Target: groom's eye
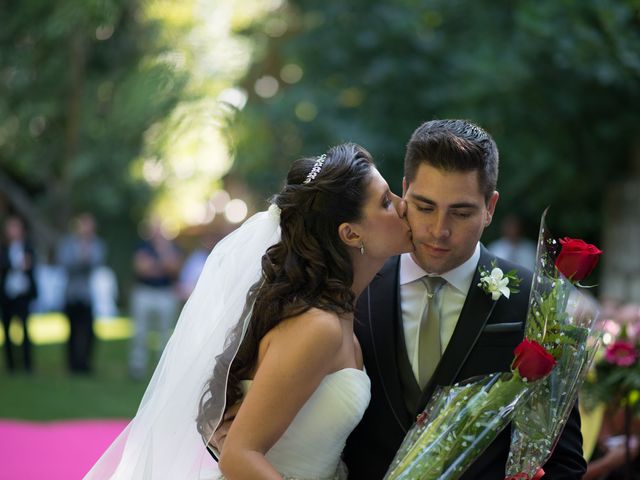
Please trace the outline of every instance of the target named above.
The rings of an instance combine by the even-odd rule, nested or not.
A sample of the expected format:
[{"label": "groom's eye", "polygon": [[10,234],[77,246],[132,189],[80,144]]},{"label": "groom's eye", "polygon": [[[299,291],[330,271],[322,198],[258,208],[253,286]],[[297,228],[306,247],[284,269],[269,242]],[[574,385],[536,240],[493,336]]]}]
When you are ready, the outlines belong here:
[{"label": "groom's eye", "polygon": [[471,212],[465,211],[454,211],[453,214],[455,217],[463,219],[471,217]]},{"label": "groom's eye", "polygon": [[432,206],[427,206],[421,207],[423,206],[416,205],[416,209],[421,212],[424,212],[429,213],[433,211],[434,210]]}]

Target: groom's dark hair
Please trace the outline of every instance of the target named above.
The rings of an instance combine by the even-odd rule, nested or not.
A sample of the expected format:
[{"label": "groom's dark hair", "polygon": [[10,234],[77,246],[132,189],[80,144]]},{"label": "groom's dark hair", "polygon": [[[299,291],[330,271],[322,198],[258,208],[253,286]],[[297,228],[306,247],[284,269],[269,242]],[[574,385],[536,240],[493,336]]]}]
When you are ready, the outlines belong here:
[{"label": "groom's dark hair", "polygon": [[420,165],[424,163],[445,171],[477,171],[480,188],[487,202],[495,190],[497,182],[499,157],[498,150],[494,140],[486,131],[471,122],[464,120],[434,120],[423,123],[415,130],[407,144],[404,165],[404,174],[408,185],[414,180]]}]

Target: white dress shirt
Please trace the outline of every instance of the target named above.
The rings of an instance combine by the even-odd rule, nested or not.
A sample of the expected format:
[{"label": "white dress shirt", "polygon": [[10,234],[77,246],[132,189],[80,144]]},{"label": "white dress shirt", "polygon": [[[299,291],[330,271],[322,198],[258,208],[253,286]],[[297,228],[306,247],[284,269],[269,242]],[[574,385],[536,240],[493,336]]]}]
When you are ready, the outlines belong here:
[{"label": "white dress shirt", "polygon": [[[418,342],[420,325],[423,314],[427,304],[426,288],[421,278],[429,274],[417,264],[409,253],[401,255],[399,278],[403,328],[408,355],[414,374],[418,379]],[[447,282],[442,288],[438,296],[438,304],[440,312],[440,337],[443,354],[448,344],[456,326],[480,258],[480,244],[478,243],[474,252],[470,258],[459,266],[440,275]]]},{"label": "white dress shirt", "polygon": [[26,274],[23,270],[25,254],[25,245],[21,242],[11,242],[8,249],[8,253],[10,268],[5,278],[5,284],[2,286],[8,298],[15,298],[20,295],[27,292],[29,288],[29,280]]}]

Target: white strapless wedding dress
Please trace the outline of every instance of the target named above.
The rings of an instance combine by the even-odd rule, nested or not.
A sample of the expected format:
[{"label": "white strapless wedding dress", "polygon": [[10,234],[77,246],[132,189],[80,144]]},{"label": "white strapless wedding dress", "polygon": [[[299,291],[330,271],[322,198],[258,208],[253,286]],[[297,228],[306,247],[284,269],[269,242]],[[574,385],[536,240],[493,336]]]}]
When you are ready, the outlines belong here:
[{"label": "white strapless wedding dress", "polygon": [[[342,480],[347,478],[346,468],[341,460],[341,454],[348,436],[360,421],[370,401],[370,379],[364,371],[353,368],[345,368],[326,376],[296,416],[283,435],[267,453],[266,458],[285,479],[306,480]],[[245,381],[243,385],[245,392],[250,386],[252,381]]]}]

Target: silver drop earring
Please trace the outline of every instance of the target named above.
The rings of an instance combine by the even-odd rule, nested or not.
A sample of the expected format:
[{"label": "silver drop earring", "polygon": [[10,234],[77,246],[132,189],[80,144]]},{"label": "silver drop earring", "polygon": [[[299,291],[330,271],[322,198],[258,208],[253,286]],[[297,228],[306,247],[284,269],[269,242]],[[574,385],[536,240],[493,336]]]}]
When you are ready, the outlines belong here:
[{"label": "silver drop earring", "polygon": [[365,251],[364,243],[361,242],[360,249],[361,256],[362,255],[364,255]]}]

